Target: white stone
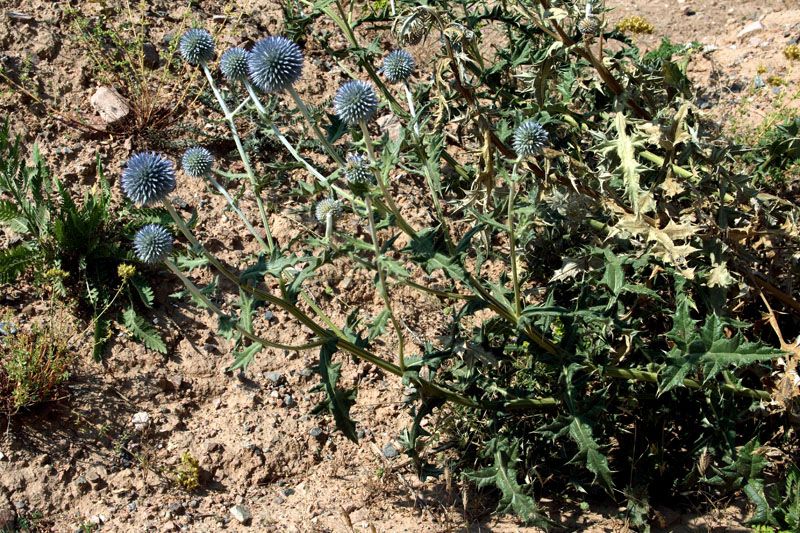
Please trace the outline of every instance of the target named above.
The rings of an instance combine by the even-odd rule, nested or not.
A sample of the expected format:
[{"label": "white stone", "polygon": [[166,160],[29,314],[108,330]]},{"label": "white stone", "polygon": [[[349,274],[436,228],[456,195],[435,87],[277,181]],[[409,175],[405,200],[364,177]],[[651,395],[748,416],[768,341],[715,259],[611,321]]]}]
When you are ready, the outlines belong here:
[{"label": "white stone", "polygon": [[90,103],[104,122],[110,125],[116,124],[124,120],[130,113],[130,107],[126,101],[115,91],[107,87],[100,87],[90,99]]},{"label": "white stone", "polygon": [[737,38],[740,39],[750,34],[764,30],[763,24],[759,21],[754,21],[746,26],[737,34]]},{"label": "white stone", "polygon": [[144,411],[140,411],[135,414],[132,419],[132,423],[137,430],[141,430],[145,428],[150,422],[150,415]]},{"label": "white stone", "polygon": [[242,504],[239,504],[231,507],[230,512],[233,517],[239,522],[244,524],[248,522],[252,519],[252,515],[248,507]]}]

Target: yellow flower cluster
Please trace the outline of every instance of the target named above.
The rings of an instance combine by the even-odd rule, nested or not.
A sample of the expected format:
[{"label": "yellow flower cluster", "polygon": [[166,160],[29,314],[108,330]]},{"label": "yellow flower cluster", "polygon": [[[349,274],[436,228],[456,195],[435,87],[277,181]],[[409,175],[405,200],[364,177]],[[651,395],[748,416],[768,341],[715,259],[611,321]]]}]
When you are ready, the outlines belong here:
[{"label": "yellow flower cluster", "polygon": [[617,24],[617,28],[623,33],[627,32],[635,34],[652,34],[654,31],[654,26],[648,22],[641,16],[631,16],[623,19]]},{"label": "yellow flower cluster", "polygon": [[800,48],[797,44],[793,44],[784,48],[783,53],[786,58],[791,61],[800,60]]},{"label": "yellow flower cluster", "polygon": [[127,280],[134,276],[136,272],[136,267],[132,265],[128,264],[120,264],[118,267],[118,274],[123,280]]}]

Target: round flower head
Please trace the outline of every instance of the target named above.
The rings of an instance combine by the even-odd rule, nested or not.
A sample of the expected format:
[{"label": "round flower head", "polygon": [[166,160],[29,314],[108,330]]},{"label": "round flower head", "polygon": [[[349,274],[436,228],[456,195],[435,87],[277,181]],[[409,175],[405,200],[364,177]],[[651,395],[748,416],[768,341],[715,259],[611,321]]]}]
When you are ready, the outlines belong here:
[{"label": "round flower head", "polygon": [[545,129],[539,123],[534,120],[527,120],[520,125],[516,130],[514,134],[513,146],[515,150],[520,157],[528,157],[541,154],[544,147],[548,141],[548,135]]},{"label": "round flower head", "polygon": [[179,47],[181,54],[185,61],[192,65],[197,65],[203,62],[209,61],[213,56],[214,52],[214,41],[211,35],[206,31],[198,28],[194,28],[186,32],[181,38],[179,43]]},{"label": "round flower head", "polygon": [[317,205],[315,211],[315,215],[318,221],[324,225],[327,221],[328,214],[332,214],[332,218],[335,220],[341,215],[342,209],[341,205],[339,201],[328,198],[320,201]]},{"label": "round flower head", "polygon": [[384,60],[382,66],[382,70],[387,79],[391,83],[403,82],[409,79],[415,68],[415,63],[413,57],[407,52],[403,50],[394,50],[387,55]]},{"label": "round flower head", "polygon": [[360,196],[366,194],[369,190],[370,185],[375,182],[375,175],[369,167],[367,159],[358,155],[353,155],[347,158],[347,163],[344,168],[344,178],[353,193]]},{"label": "round flower head", "polygon": [[122,173],[121,186],[126,196],[137,205],[144,206],[152,206],[160,201],[173,191],[176,185],[175,170],[172,163],[163,155],[152,152],[143,152],[132,155]]},{"label": "round flower head", "polygon": [[405,30],[401,40],[407,45],[416,45],[422,40],[425,35],[426,31],[425,23],[418,18],[414,18],[405,25]]},{"label": "round flower head", "polygon": [[258,41],[251,50],[248,59],[248,67],[250,78],[259,89],[265,92],[280,92],[294,84],[301,75],[304,59],[299,47],[293,42],[285,37],[271,36]]},{"label": "round flower head", "polygon": [[135,252],[139,260],[145,263],[152,264],[159,263],[167,259],[173,248],[173,237],[166,228],[158,224],[150,224],[143,227],[138,231],[133,240],[133,244]]},{"label": "round flower head", "polygon": [[191,147],[185,151],[182,160],[182,168],[189,176],[197,178],[207,176],[210,172],[212,168],[214,160],[210,152],[206,149],[202,147]]},{"label": "round flower head", "polygon": [[334,102],[334,109],[339,118],[349,125],[354,125],[363,122],[367,122],[377,113],[378,99],[372,86],[370,83],[359,81],[350,81],[341,86],[336,95]]},{"label": "round flower head", "polygon": [[239,47],[231,48],[224,52],[220,60],[220,68],[226,79],[232,82],[244,81],[247,77],[248,73],[248,61],[249,53],[244,49]]},{"label": "round flower head", "polygon": [[582,19],[578,24],[578,28],[582,35],[595,35],[599,30],[599,22],[597,18],[592,16],[589,16]]}]

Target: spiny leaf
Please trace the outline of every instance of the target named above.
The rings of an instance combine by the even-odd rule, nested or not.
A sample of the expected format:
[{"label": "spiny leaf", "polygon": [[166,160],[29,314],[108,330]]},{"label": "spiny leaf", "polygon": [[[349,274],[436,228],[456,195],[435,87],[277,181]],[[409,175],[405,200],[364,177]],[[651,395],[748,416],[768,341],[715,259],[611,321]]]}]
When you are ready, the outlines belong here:
[{"label": "spiny leaf", "polygon": [[332,356],[337,352],[336,340],[333,339],[321,347],[319,359],[318,372],[321,376],[323,385],[328,398],[328,407],[334,417],[337,427],[347,438],[356,443],[358,439],[354,423],[350,417],[350,408],[354,403],[356,389],[346,391],[337,387],[337,383],[340,376],[340,370],[342,363],[332,363]]},{"label": "spiny leaf", "polygon": [[234,362],[225,370],[232,371],[239,369],[246,371],[250,364],[254,361],[255,357],[263,348],[262,344],[254,342],[248,346],[243,348],[239,351],[234,353]]},{"label": "spiny leaf", "polygon": [[131,332],[132,336],[141,342],[148,348],[161,353],[166,353],[167,349],[157,330],[151,325],[146,322],[142,317],[138,316],[133,308],[130,307],[122,313],[124,327]]},{"label": "spiny leaf", "polygon": [[606,456],[600,452],[599,447],[597,443],[592,436],[591,427],[588,422],[581,417],[572,417],[569,427],[569,435],[574,442],[578,445],[579,451],[571,460],[571,462],[576,462],[581,459],[585,460],[586,466],[595,476],[595,480],[600,479],[602,484],[610,491],[614,485],[611,477],[611,473]]},{"label": "spiny leaf", "polygon": [[533,497],[525,493],[517,481],[518,471],[515,466],[519,461],[516,448],[509,444],[507,437],[499,436],[487,443],[486,451],[492,454],[489,458],[492,462],[492,466],[484,468],[468,475],[481,487],[492,485],[498,488],[502,495],[497,508],[497,512],[503,513],[512,511],[518,514],[526,523],[548,528],[548,523],[540,514]]}]

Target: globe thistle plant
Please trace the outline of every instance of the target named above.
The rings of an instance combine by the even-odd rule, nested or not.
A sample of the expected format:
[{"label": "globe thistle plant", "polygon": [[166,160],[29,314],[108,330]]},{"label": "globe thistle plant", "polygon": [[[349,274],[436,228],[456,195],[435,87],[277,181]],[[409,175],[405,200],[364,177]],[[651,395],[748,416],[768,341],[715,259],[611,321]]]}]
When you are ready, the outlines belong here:
[{"label": "globe thistle plant", "polygon": [[139,260],[148,264],[157,264],[167,259],[173,248],[173,237],[169,231],[164,227],[158,224],[150,224],[141,228],[136,234],[133,240],[133,244],[136,255]]},{"label": "globe thistle plant", "polygon": [[530,157],[541,154],[545,145],[548,143],[548,135],[545,129],[539,123],[534,120],[527,120],[520,125],[514,133],[513,146],[519,157]]},{"label": "globe thistle plant", "polygon": [[304,59],[299,47],[289,39],[279,36],[271,36],[257,42],[252,49],[248,58],[248,69],[250,78],[254,85],[264,92],[271,93],[280,92],[292,86],[302,74]]},{"label": "globe thistle plant", "polygon": [[154,152],[143,152],[132,155],[122,173],[121,186],[126,196],[137,205],[146,207],[155,205],[173,191],[176,185],[175,169],[171,161],[162,155]]},{"label": "globe thistle plant", "polygon": [[387,79],[391,83],[396,83],[408,81],[414,70],[415,64],[413,57],[407,52],[403,50],[394,50],[387,55],[384,60],[381,69]]},{"label": "globe thistle plant", "polygon": [[198,65],[206,62],[213,58],[214,50],[214,42],[213,38],[206,30],[195,28],[186,32],[181,38],[179,44],[180,53],[185,61],[192,65]]},{"label": "globe thistle plant", "polygon": [[318,221],[323,224],[327,224],[328,214],[332,215],[332,219],[336,219],[342,214],[342,207],[339,201],[328,198],[323,200],[322,200],[316,205],[315,214]]},{"label": "globe thistle plant", "polygon": [[580,20],[578,24],[578,28],[581,33],[585,36],[589,36],[597,34],[599,30],[599,22],[597,18],[592,16],[588,16]]},{"label": "globe thistle plant", "polygon": [[182,158],[182,167],[185,173],[190,176],[196,178],[207,176],[211,171],[213,165],[214,159],[210,152],[206,148],[199,147],[192,147],[186,150]]},{"label": "globe thistle plant", "polygon": [[349,125],[354,125],[367,122],[375,116],[378,106],[378,98],[373,87],[370,83],[355,80],[348,82],[341,86],[334,100],[334,108],[336,113],[340,119]]},{"label": "globe thistle plant", "polygon": [[220,69],[225,78],[231,82],[239,82],[244,81],[247,77],[249,72],[248,67],[249,52],[243,48],[238,47],[228,49],[224,52],[220,60]]}]

